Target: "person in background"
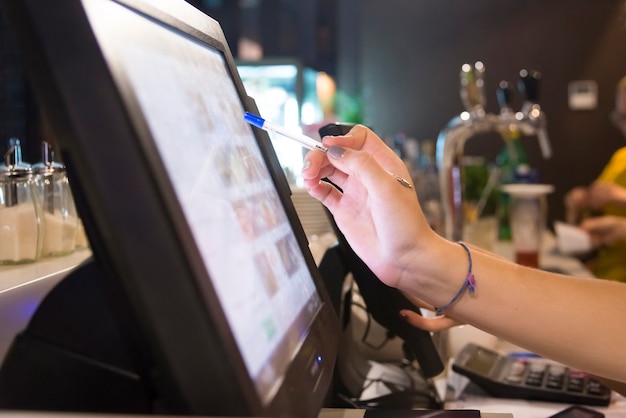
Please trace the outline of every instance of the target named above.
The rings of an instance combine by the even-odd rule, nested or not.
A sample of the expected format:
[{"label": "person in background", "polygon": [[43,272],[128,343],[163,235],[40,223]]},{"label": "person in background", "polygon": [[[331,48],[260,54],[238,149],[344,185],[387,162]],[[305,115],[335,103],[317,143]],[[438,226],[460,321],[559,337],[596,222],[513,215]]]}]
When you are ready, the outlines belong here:
[{"label": "person in background", "polygon": [[622,323],[626,315],[626,284],[612,281],[567,276],[519,265],[479,248],[460,242],[449,241],[432,230],[423,214],[415,191],[407,180],[409,173],[407,167],[377,135],[364,126],[358,125],[345,136],[324,137],[323,141],[329,152],[311,151],[306,155],[303,171],[304,184],[309,194],[327,207],[353,249],[383,283],[433,307],[441,314],[459,323],[467,323],[535,353],[598,376],[615,388],[626,382],[626,332]]},{"label": "person in background", "polygon": [[[597,215],[605,215],[626,217],[626,145],[615,152],[601,173],[598,179],[587,187],[575,187],[567,193],[564,199],[566,210],[566,220],[571,223],[577,223],[590,216]],[[626,282],[626,240],[612,240],[611,242],[603,241],[596,256],[588,261],[588,267],[596,277],[612,280]],[[615,108],[610,118],[626,139],[626,76],[620,80],[617,86],[615,102]],[[604,222],[613,222],[613,220],[608,220]]]}]

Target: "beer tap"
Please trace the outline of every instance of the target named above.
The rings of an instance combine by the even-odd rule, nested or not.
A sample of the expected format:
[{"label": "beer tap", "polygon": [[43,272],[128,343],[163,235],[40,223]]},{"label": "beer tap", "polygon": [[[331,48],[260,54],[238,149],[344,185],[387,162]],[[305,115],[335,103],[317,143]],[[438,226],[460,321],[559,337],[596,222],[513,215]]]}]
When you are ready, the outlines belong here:
[{"label": "beer tap", "polygon": [[452,240],[459,240],[463,238],[464,219],[461,175],[464,146],[467,140],[481,133],[496,132],[501,134],[510,128],[510,124],[515,124],[524,135],[537,136],[542,148],[544,158],[549,158],[551,154],[550,145],[546,127],[546,118],[537,101],[540,75],[536,72],[520,71],[519,89],[524,91],[525,99],[522,111],[514,114],[511,108],[511,93],[508,84],[501,84],[498,95],[501,112],[497,115],[485,112],[484,77],[485,67],[482,62],[476,62],[473,66],[467,63],[462,66],[460,76],[461,86],[460,93],[465,111],[454,117],[438,135],[436,146],[436,156],[444,218],[444,236]]},{"label": "beer tap", "polygon": [[551,145],[547,131],[547,124],[546,117],[539,103],[539,91],[541,75],[538,71],[530,71],[523,69],[520,73],[518,84],[518,89],[525,99],[520,114],[517,118],[520,122],[520,129],[523,134],[530,136],[535,135],[539,142],[543,157],[547,159],[551,157],[552,153]]}]

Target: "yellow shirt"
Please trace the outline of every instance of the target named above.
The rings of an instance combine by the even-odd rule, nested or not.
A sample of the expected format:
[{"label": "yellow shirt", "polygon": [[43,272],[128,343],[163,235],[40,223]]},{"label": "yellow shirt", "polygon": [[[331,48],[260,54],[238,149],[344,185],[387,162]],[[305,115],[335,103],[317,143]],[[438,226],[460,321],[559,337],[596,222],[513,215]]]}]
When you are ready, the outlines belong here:
[{"label": "yellow shirt", "polygon": [[[600,278],[619,281],[626,282],[626,242],[621,242],[601,249],[595,259],[591,262],[590,267],[594,275]],[[615,152],[599,176],[598,180],[604,181],[616,184],[626,188],[626,147],[622,147]],[[623,216],[626,217],[626,208],[613,204],[608,204],[603,207],[603,213],[609,215]]]}]

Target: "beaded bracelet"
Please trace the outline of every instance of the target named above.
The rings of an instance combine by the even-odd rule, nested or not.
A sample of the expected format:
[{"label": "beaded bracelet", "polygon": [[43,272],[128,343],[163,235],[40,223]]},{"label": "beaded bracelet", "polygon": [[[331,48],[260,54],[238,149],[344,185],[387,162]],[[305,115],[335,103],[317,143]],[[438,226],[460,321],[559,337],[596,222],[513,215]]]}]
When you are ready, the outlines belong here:
[{"label": "beaded bracelet", "polygon": [[446,311],[455,303],[459,300],[464,293],[466,289],[467,289],[471,295],[475,292],[476,284],[475,278],[472,272],[472,259],[470,251],[466,244],[459,241],[458,244],[462,246],[466,252],[468,257],[469,264],[467,276],[464,281],[461,287],[455,296],[451,299],[449,303],[444,306],[440,308],[435,307],[436,314],[442,314]]}]

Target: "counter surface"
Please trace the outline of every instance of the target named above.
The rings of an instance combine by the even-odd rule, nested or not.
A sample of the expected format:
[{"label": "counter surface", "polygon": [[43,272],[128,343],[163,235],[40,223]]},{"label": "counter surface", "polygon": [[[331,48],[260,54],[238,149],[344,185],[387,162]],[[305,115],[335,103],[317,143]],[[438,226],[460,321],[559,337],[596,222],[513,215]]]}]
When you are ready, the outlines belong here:
[{"label": "counter surface", "polygon": [[[2,325],[0,329],[0,361],[3,359],[15,335],[24,328],[40,302],[50,290],[70,272],[91,256],[91,251],[83,250],[64,257],[50,258],[31,264],[0,267],[0,317]],[[524,418],[545,418],[565,408],[567,405],[561,404],[494,398],[484,395],[472,393],[461,393],[445,405],[447,409],[478,409],[485,418],[507,417]],[[577,260],[559,255],[549,250],[552,244],[549,240],[542,259],[542,266],[548,269],[558,269],[578,277],[591,277],[589,271]],[[613,402],[606,408],[593,407],[604,413],[607,418],[626,417],[626,399],[615,393]],[[332,234],[325,234],[311,241],[311,249],[317,262],[319,262],[325,250],[336,241]],[[356,418],[353,410],[345,410],[337,416],[338,410],[326,410],[321,413],[319,418]],[[53,417],[66,415],[39,413],[19,413],[1,412],[0,416],[31,417]],[[465,378],[452,372],[447,375],[449,384],[460,384],[456,380]],[[504,256],[510,257],[510,248],[505,246],[493,249]],[[511,349],[506,342],[498,341],[498,348],[502,350]],[[78,414],[77,416],[99,416],[96,414]],[[465,338],[471,339],[473,334],[469,333]]]},{"label": "counter surface", "polygon": [[71,271],[91,256],[91,252],[87,250],[81,250],[66,256],[43,259],[35,263],[16,265],[0,266],[0,362],[3,360],[16,334],[23,330],[45,295]]}]

